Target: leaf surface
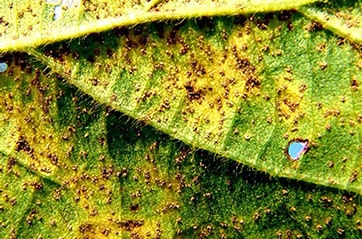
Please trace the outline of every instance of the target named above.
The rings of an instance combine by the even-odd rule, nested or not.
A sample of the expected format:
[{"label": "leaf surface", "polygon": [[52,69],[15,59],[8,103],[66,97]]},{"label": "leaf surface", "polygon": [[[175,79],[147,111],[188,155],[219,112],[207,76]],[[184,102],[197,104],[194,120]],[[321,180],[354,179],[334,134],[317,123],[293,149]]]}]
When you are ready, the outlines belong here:
[{"label": "leaf surface", "polygon": [[264,12],[295,9],[305,4],[314,2],[317,0],[296,0],[292,1],[286,0],[266,0],[213,1],[209,0],[205,1],[185,1],[181,0],[163,1],[159,0],[145,1],[109,1],[105,0],[93,1],[69,0],[7,0],[0,7],[0,51],[9,51],[20,50],[25,51],[29,47],[33,47],[54,42],[82,36],[111,29],[115,27],[128,26],[152,21],[156,21],[172,19],[180,19],[204,16],[247,14],[253,14],[257,12]]},{"label": "leaf surface", "polygon": [[299,8],[299,11],[309,18],[317,22],[327,29],[342,37],[347,39],[352,42],[362,44],[362,1],[358,0],[359,1],[336,1],[314,4],[313,4]]},{"label": "leaf surface", "polygon": [[[178,2],[174,1],[126,2],[111,8],[107,1],[10,1],[0,6],[0,51],[25,50],[34,55],[0,53],[0,238],[101,238],[338,238],[359,238],[361,229],[360,174],[362,117],[360,23],[361,1],[337,1],[307,5],[310,1],[254,1],[244,5],[239,2]],[[308,144],[307,150],[297,161],[287,157],[288,148],[295,139]],[[64,39],[69,41],[40,47],[37,51],[29,48]],[[205,16],[240,14],[251,14],[244,16],[210,18]],[[119,27],[123,27],[77,39],[72,38]],[[276,13],[254,13],[293,9]],[[256,171],[244,165],[250,165],[261,171]],[[160,133],[146,124],[165,132]],[[174,138],[184,141],[188,147]],[[4,73],[4,62],[8,67]]]},{"label": "leaf surface", "polygon": [[[32,54],[68,80],[72,84],[98,101],[152,126],[194,147],[201,148],[235,160],[271,174],[361,192],[360,166],[361,158],[361,135],[362,95],[359,87],[362,78],[361,63],[361,50],[358,45],[346,43],[331,33],[320,28],[318,24],[292,12],[285,12],[277,14],[256,15],[248,19],[240,16],[225,18],[205,18],[167,24],[152,23],[129,29],[122,28],[101,34],[91,35],[83,40],[46,47]],[[308,149],[300,160],[289,161],[286,155],[289,143],[300,139],[308,142]]]},{"label": "leaf surface", "polygon": [[0,157],[1,166],[0,189],[0,238],[57,238],[61,236],[65,238],[129,238],[140,237],[163,238],[193,238],[197,237],[222,238],[299,237],[314,238],[337,238],[341,236],[352,238],[360,236],[361,203],[356,194],[296,181],[274,178],[241,165],[232,160],[223,159],[202,150],[195,151],[148,126],[142,125],[127,117],[100,105],[67,84],[58,76],[52,75],[28,56],[15,54],[1,59],[9,63],[9,68],[2,76],[2,82],[6,83],[8,94],[1,94],[1,102],[7,101],[8,109],[4,114],[15,122],[19,134],[14,151]]}]

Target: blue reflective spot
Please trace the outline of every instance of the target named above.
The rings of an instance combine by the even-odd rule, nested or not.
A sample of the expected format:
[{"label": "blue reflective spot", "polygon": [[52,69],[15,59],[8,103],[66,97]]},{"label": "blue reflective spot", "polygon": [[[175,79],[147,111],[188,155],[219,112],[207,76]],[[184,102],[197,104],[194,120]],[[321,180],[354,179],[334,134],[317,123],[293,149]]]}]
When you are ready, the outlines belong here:
[{"label": "blue reflective spot", "polygon": [[293,160],[298,160],[302,154],[306,151],[308,144],[308,142],[306,141],[301,141],[295,140],[297,141],[290,142],[288,148],[288,156]]},{"label": "blue reflective spot", "polygon": [[6,71],[8,67],[7,63],[3,62],[0,62],[0,73],[2,73]]}]

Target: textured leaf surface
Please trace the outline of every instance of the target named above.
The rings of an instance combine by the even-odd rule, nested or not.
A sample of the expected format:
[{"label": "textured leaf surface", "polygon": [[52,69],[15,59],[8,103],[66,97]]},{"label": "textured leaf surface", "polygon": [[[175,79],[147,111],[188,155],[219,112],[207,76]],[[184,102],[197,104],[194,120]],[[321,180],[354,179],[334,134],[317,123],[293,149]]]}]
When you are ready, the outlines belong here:
[{"label": "textured leaf surface", "polygon": [[4,115],[13,121],[19,136],[16,140],[14,152],[0,157],[0,238],[148,238],[275,238],[356,238],[360,236],[362,211],[359,196],[343,191],[330,189],[292,180],[270,179],[268,175],[256,172],[233,161],[220,158],[203,151],[194,152],[185,145],[118,113],[105,108],[64,83],[61,78],[52,75],[25,55],[8,55],[0,59],[9,63],[9,69],[1,75],[3,85],[1,97],[2,106],[7,105]]},{"label": "textured leaf surface", "polygon": [[138,1],[109,1],[105,0],[93,1],[69,0],[7,0],[2,3],[0,7],[0,51],[19,50],[26,50],[26,48],[85,35],[96,32],[108,30],[115,27],[126,26],[152,21],[172,19],[178,19],[203,16],[249,14],[261,12],[295,9],[302,5],[314,2],[317,0],[297,0],[293,1],[287,0],[266,0],[214,1],[190,1],[176,0],[168,1],[154,0],[148,1],[144,0]]},{"label": "textured leaf surface", "polygon": [[[97,100],[150,125],[192,146],[204,149],[238,161],[274,175],[283,176],[361,192],[360,164],[361,160],[361,140],[362,95],[359,87],[362,78],[361,51],[358,45],[350,45],[329,32],[322,29],[319,24],[308,20],[298,13],[285,12],[278,14],[256,15],[248,19],[242,17],[203,19],[171,23],[167,25],[155,23],[141,25],[131,29],[117,29],[103,34],[91,35],[85,39],[43,48],[40,52],[32,52],[40,60],[66,78],[74,85]],[[290,161],[285,154],[289,142],[295,139],[308,141],[308,151],[300,160]]]},{"label": "textured leaf surface", "polygon": [[[0,238],[346,238],[361,238],[361,127],[362,117],[361,70],[362,66],[360,42],[361,1],[336,1],[303,6],[313,1],[255,1],[251,2],[151,1],[132,2],[49,0],[45,1],[7,1],[0,6],[0,145]],[[127,27],[30,50],[36,59],[23,54],[4,55],[3,51],[26,50],[30,47],[110,29],[117,26]],[[287,146],[296,139],[308,143],[308,149],[298,161],[287,160]],[[202,150],[195,151],[174,138],[229,158],[223,158]],[[249,17],[204,17],[251,13]],[[254,13],[293,9],[297,11],[263,14]],[[167,134],[163,134],[144,124],[150,124]],[[270,174],[248,168],[245,163]],[[270,178],[269,174],[293,178]],[[302,180],[333,187],[327,187],[307,183]],[[129,118],[114,110],[125,113],[134,118]],[[197,19],[183,20],[196,15]]]},{"label": "textured leaf surface", "polygon": [[362,1],[358,0],[356,1],[331,1],[323,3],[324,4],[320,3],[302,7],[299,10],[306,16],[322,25],[323,27],[332,31],[341,37],[346,38],[353,42],[358,42],[356,43],[362,44]]}]

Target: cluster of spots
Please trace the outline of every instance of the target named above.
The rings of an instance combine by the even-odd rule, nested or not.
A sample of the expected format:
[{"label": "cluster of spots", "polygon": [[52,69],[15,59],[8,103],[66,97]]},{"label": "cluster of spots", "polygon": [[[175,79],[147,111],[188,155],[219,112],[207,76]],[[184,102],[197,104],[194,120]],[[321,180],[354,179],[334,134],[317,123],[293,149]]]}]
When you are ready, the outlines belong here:
[{"label": "cluster of spots", "polygon": [[[139,121],[155,126],[194,146],[211,150],[270,172],[290,173],[291,166],[283,155],[283,149],[291,147],[288,143],[297,138],[309,139],[307,164],[293,168],[292,177],[299,177],[293,173],[300,169],[310,170],[312,159],[318,158],[326,161],[328,157],[341,156],[341,152],[336,150],[326,151],[328,145],[322,135],[338,135],[333,129],[348,126],[351,134],[357,135],[358,128],[349,123],[350,117],[344,118],[341,105],[350,105],[349,92],[333,93],[328,74],[342,68],[343,63],[337,64],[327,57],[339,57],[343,52],[335,52],[327,42],[319,25],[303,19],[297,13],[283,12],[278,14],[256,15],[248,18],[240,17],[226,19],[212,18],[202,18],[191,21],[170,22],[166,25],[155,23],[140,25],[130,29],[120,28],[101,34],[93,34],[82,40],[59,44],[63,50],[51,50],[52,46],[45,47],[45,53],[53,58],[70,82],[102,102],[106,102],[119,111],[128,113]],[[358,74],[350,79],[348,88],[358,91]],[[329,183],[327,178],[314,175],[307,175],[308,180]],[[302,150],[294,156],[287,152],[287,158],[294,160],[306,152]],[[351,158],[357,145],[354,139],[352,149],[346,157]],[[313,61],[303,56],[307,49],[313,56]],[[326,101],[334,102],[338,93],[339,104],[326,105]],[[305,36],[318,38],[312,45]],[[326,164],[321,163],[325,172],[333,172],[328,168],[324,168]],[[330,75],[334,79],[338,79],[337,75]]]},{"label": "cluster of spots", "polygon": [[[185,146],[177,143],[147,127],[131,127],[132,122],[111,111],[101,115],[88,98],[75,94],[72,89],[65,87],[57,91],[50,78],[44,79],[43,70],[31,69],[26,56],[19,56],[7,61],[10,67],[6,72],[8,78],[3,79],[12,87],[1,101],[11,117],[17,108],[22,108],[13,115],[20,115],[19,122],[22,132],[16,144],[17,157],[8,159],[6,168],[1,168],[1,174],[10,169],[15,176],[9,183],[15,183],[26,173],[17,169],[18,161],[36,175],[23,181],[19,191],[22,196],[9,194],[9,187],[2,195],[3,202],[0,206],[0,218],[4,221],[2,214],[20,205],[30,205],[22,202],[25,194],[35,191],[35,198],[29,198],[31,205],[19,219],[22,223],[18,228],[6,223],[6,230],[15,237],[27,238],[35,235],[42,237],[53,234],[87,238],[109,238],[126,235],[135,238],[159,238],[166,237],[231,238],[253,235],[267,238],[273,235],[277,237],[339,237],[352,238],[358,236],[362,227],[360,220],[360,204],[357,197],[343,192],[328,192],[318,187],[287,180],[276,180],[231,161],[223,160],[203,151],[194,154]],[[53,161],[57,170],[49,173],[42,170],[43,166],[31,164],[36,158],[41,164]],[[186,101],[193,103],[198,101],[196,83],[191,83],[188,90],[193,94],[192,99],[184,97]],[[18,95],[29,90],[24,105],[17,106],[20,101]],[[28,121],[23,117],[30,104],[35,108],[24,116],[32,116]],[[21,71],[28,73],[17,79]],[[48,105],[45,98],[52,96]],[[36,131],[44,132],[45,139]],[[49,148],[42,149],[49,142]],[[56,144],[52,143],[52,139],[57,139]],[[45,120],[50,115],[51,121]],[[38,143],[37,139],[45,140]],[[34,117],[39,114],[44,117]],[[107,135],[103,132],[106,127]],[[56,105],[58,110],[54,113]]]},{"label": "cluster of spots", "polygon": [[[42,236],[56,232],[62,236],[66,230],[69,235],[85,237],[109,238],[128,235],[133,238],[193,237],[198,238],[237,238],[253,234],[259,237],[294,238],[334,237],[347,238],[358,236],[362,228],[359,210],[360,204],[356,195],[340,192],[327,192],[323,189],[312,185],[292,181],[271,179],[268,175],[260,173],[231,161],[215,159],[213,155],[200,151],[194,155],[184,146],[170,158],[162,159],[162,151],[171,146],[163,135],[151,134],[152,130],[131,127],[120,137],[125,137],[132,148],[137,146],[137,135],[148,135],[150,141],[158,139],[148,147],[147,153],[143,160],[133,156],[127,163],[128,168],[123,167],[117,159],[113,166],[101,168],[100,174],[95,175],[84,170],[77,179],[79,185],[72,184],[76,191],[76,197],[62,186],[52,184],[48,181],[29,180],[23,184],[22,195],[29,189],[34,189],[39,194],[32,200],[36,202],[26,213],[22,227],[27,230],[18,236],[28,236],[42,228]],[[113,121],[120,118],[118,114],[111,114],[110,127],[127,127],[127,124]],[[111,144],[124,143],[115,133],[110,140]],[[17,205],[16,198],[6,197],[6,204]],[[178,192],[172,191],[177,183],[183,188]],[[102,202],[106,194],[111,197],[112,201]],[[171,201],[170,197],[175,198],[175,193],[181,202]],[[167,198],[162,197],[168,191],[174,195]],[[112,180],[113,187],[102,180]],[[60,215],[61,207],[68,209]],[[116,155],[115,144],[111,150]],[[80,213],[84,208],[87,214]],[[73,171],[82,170],[74,167]],[[53,209],[49,216],[49,208]],[[63,221],[65,216],[69,221]],[[129,153],[134,154],[130,148]],[[243,184],[243,190],[239,189]],[[167,165],[168,169],[162,168]]]},{"label": "cluster of spots", "polygon": [[[358,80],[362,72],[358,64],[361,52],[361,48],[352,44],[347,44],[347,40],[342,38],[334,39],[319,36],[325,36],[320,32],[321,28],[317,23],[310,23],[314,27],[308,30],[318,31],[314,35],[315,42],[313,42],[315,58],[312,65],[315,70],[314,73],[312,104],[313,112],[313,129],[315,136],[312,145],[314,148],[313,153],[314,159],[320,158],[324,159],[324,167],[320,169],[329,172],[328,182],[332,185],[347,184],[356,188],[361,184],[359,163],[361,159],[360,155],[360,143],[361,125],[358,121],[358,117],[361,107],[361,95],[358,91]],[[342,58],[345,65],[340,64],[341,55],[350,55],[346,58]]]},{"label": "cluster of spots", "polygon": [[[19,137],[15,147],[15,151],[26,154],[24,164],[29,165],[33,170],[47,174],[51,174],[56,167],[60,166],[58,160],[60,156],[56,151],[60,151],[57,144],[58,138],[52,131],[54,119],[53,115],[56,97],[52,92],[53,82],[44,80],[46,72],[40,70],[40,69],[29,64],[26,55],[14,55],[10,56],[5,56],[9,65],[8,69],[3,79],[4,83],[8,85],[9,92],[3,96],[2,104],[6,112],[6,118],[9,120],[15,120]],[[38,150],[33,150],[35,146]],[[41,160],[43,158],[47,160]],[[44,147],[39,147],[41,145]]]},{"label": "cluster of spots", "polygon": [[[93,104],[91,99],[76,94],[73,89],[66,87],[46,71],[40,69],[36,64],[30,65],[28,57],[24,55],[7,55],[3,58],[10,65],[2,82],[7,87],[0,90],[7,90],[6,94],[2,94],[2,104],[8,119],[15,119],[19,135],[12,156],[7,159],[6,172],[10,172],[19,177],[24,177],[25,173],[20,174],[16,167],[20,164],[34,174],[47,179],[24,182],[21,188],[28,193],[35,190],[36,203],[22,222],[22,227],[27,228],[22,232],[19,228],[20,237],[35,230],[39,227],[44,228],[44,233],[46,233],[48,226],[52,232],[58,231],[62,234],[65,230],[72,234],[91,235],[96,237],[107,236],[112,228],[118,228],[122,227],[116,223],[110,226],[107,219],[113,210],[114,213],[119,205],[115,205],[112,201],[118,201],[114,197],[114,191],[118,188],[114,184],[121,173],[116,171],[106,156],[106,138],[102,129],[102,120],[98,120],[105,116],[99,113],[100,108]],[[82,215],[81,219],[74,216],[74,211],[78,215]],[[63,213],[61,207],[68,208]],[[68,214],[71,207],[72,214]],[[65,202],[70,205],[63,205]],[[41,197],[45,194],[46,198]]]},{"label": "cluster of spots", "polygon": [[[35,32],[40,32],[44,30],[44,22],[46,22],[47,14],[43,14],[50,3],[47,2],[55,2],[51,0],[43,1],[42,0],[36,1],[28,1],[22,1],[21,4],[16,2],[11,2],[4,4],[6,11],[2,11],[0,15],[0,37],[2,37],[2,41],[13,41],[23,37],[30,37],[28,36]],[[51,9],[52,13],[51,20],[54,14],[54,9]],[[39,16],[45,17],[40,22]],[[15,32],[14,29],[18,29]],[[67,2],[66,0],[63,1]]]},{"label": "cluster of spots", "polygon": [[[189,150],[182,144],[179,150],[173,151],[174,147],[167,136],[156,134],[152,128],[139,125],[136,127],[129,127],[124,117],[116,113],[110,115],[108,128],[113,130],[108,139],[110,154],[114,157],[125,157],[127,160],[117,159],[116,167],[121,169],[119,180],[122,190],[120,210],[122,210],[122,214],[121,227],[126,231],[134,238],[161,238],[176,235],[175,230],[175,222],[179,216],[180,211],[183,210],[180,200],[180,196],[186,190],[191,187],[192,182],[184,174],[183,165],[187,165],[191,155]],[[113,129],[116,129],[123,133],[121,136]],[[131,160],[128,160],[127,154],[132,155]],[[135,148],[140,149],[144,148],[136,153]],[[120,149],[119,145],[127,145]],[[125,120],[119,120],[121,116]]]},{"label": "cluster of spots", "polygon": [[135,0],[130,1],[110,2],[106,0],[100,0],[96,1],[82,1],[85,16],[90,17],[93,19],[98,19],[115,17],[119,17],[127,15],[130,19],[135,18],[138,11],[146,10],[153,1],[139,0],[141,1],[133,1]]},{"label": "cluster of spots", "polygon": [[[138,113],[135,117],[145,122],[150,122],[162,125],[173,124],[179,129],[191,130],[200,136],[200,142],[212,145],[222,141],[237,110],[239,102],[249,97],[260,96],[262,82],[258,75],[262,64],[257,65],[254,59],[249,59],[252,50],[247,47],[252,38],[251,34],[241,34],[245,29],[242,23],[238,24],[236,31],[230,34],[225,25],[220,25],[220,21],[202,17],[194,22],[175,23],[165,26],[157,23],[140,26],[130,30],[122,29],[116,29],[111,32],[98,35],[94,34],[85,39],[85,50],[79,50],[79,44],[75,43],[62,47],[71,51],[56,57],[63,66],[67,75],[71,72],[77,80],[82,79],[83,87],[99,95],[100,87],[105,86],[101,97],[108,98],[115,108],[131,109]],[[107,37],[117,43],[111,46],[103,40],[88,44],[88,39],[98,39]],[[179,131],[179,135],[191,133]],[[212,30],[204,26],[214,26]],[[114,57],[122,60],[114,61]]]},{"label": "cluster of spots", "polygon": [[[69,28],[73,27],[76,21],[77,25],[88,26],[90,22],[105,18],[118,17],[129,13],[129,17],[146,7],[149,1],[125,1],[121,2],[95,1],[67,0],[25,0],[20,3],[13,2],[7,3],[3,7],[7,10],[0,13],[0,36],[3,38],[2,41],[20,40],[19,44],[24,38],[29,39],[30,37],[35,44],[39,44],[38,41],[42,41],[40,38],[52,32],[52,35],[58,35],[59,32],[67,31]],[[12,29],[18,29],[13,32]]]},{"label": "cluster of spots", "polygon": [[287,66],[283,75],[275,79],[275,84],[277,96],[276,104],[276,108],[278,113],[278,118],[280,122],[284,120],[291,121],[293,125],[298,122],[298,120],[304,117],[304,110],[300,107],[306,90],[307,90],[308,86],[305,82],[299,80],[295,81],[293,74],[293,70],[291,66]]},{"label": "cluster of spots", "polygon": [[[356,164],[360,159],[359,141],[358,136],[360,129],[356,119],[356,113],[360,107],[360,96],[356,94],[360,72],[358,65],[360,50],[332,37],[327,37],[320,24],[310,21],[293,21],[294,28],[288,23],[282,24],[276,29],[274,39],[263,39],[267,55],[263,55],[269,67],[270,74],[275,86],[275,93],[268,97],[275,101],[275,107],[277,115],[278,124],[282,129],[280,134],[277,129],[272,138],[279,138],[280,142],[274,144],[272,139],[261,155],[267,166],[271,164],[280,166],[276,171],[281,172],[282,165],[286,165],[286,175],[307,178],[314,182],[337,186],[349,184],[360,185],[359,177],[360,171]],[[278,159],[282,150],[275,151],[278,146],[284,148],[285,156],[279,165]],[[344,65],[340,59],[342,55],[349,55],[348,60]],[[318,168],[318,175],[312,172]],[[269,159],[274,159],[273,163],[266,161]],[[301,35],[308,35],[307,40]],[[295,163],[289,163],[287,159]],[[292,43],[294,40],[298,45]],[[297,25],[302,26],[296,29]],[[303,160],[299,161],[302,156]]]},{"label": "cluster of spots", "polygon": [[[336,33],[335,27],[338,26],[338,35],[348,38],[351,42],[357,42],[361,43],[360,32],[362,28],[360,20],[360,2],[356,1],[348,1],[343,3],[335,2],[331,2],[319,3],[315,6],[311,6],[301,11],[307,16],[312,19],[320,19],[320,21],[324,26],[326,28],[331,30]],[[321,27],[322,28],[321,24],[317,24]]]},{"label": "cluster of spots", "polygon": [[[180,217],[177,221],[180,225],[179,232],[187,232],[196,238],[238,238],[251,235],[251,233],[257,237],[298,238],[330,237],[347,238],[359,235],[361,229],[358,196],[344,192],[327,192],[323,189],[319,189],[315,186],[305,183],[299,184],[295,182],[286,180],[270,180],[268,175],[253,171],[234,162],[207,159],[207,155],[201,152],[196,158],[196,163],[202,166],[198,175],[197,186],[191,187],[183,197],[191,199],[189,208],[181,213],[186,217]],[[214,211],[211,216],[204,208]],[[220,175],[220,171],[226,173]],[[239,190],[242,184],[243,190]],[[217,188],[216,192],[211,188]],[[219,202],[231,202],[225,204]],[[346,222],[350,220],[351,224]]]}]

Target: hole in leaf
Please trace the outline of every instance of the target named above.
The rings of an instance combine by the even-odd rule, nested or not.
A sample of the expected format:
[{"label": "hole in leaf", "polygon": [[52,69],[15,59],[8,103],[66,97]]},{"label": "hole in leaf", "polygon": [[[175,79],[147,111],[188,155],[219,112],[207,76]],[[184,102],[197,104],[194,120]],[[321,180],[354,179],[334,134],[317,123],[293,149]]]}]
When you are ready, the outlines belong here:
[{"label": "hole in leaf", "polygon": [[286,150],[286,154],[289,159],[293,161],[299,160],[300,157],[307,151],[309,142],[307,141],[309,140],[301,139],[293,139],[295,140],[291,140],[288,144],[288,146]]},{"label": "hole in leaf", "polygon": [[6,71],[8,67],[7,63],[3,62],[0,62],[0,73],[1,73]]}]

